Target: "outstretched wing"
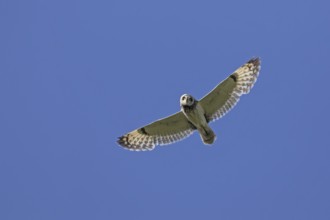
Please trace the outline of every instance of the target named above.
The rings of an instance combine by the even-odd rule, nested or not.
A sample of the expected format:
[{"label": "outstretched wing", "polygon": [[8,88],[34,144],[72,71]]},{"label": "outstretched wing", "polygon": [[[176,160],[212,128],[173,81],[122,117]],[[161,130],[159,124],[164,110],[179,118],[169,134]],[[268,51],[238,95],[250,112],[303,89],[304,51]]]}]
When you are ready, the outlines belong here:
[{"label": "outstretched wing", "polygon": [[259,58],[253,58],[239,68],[232,74],[213,89],[213,90],[200,100],[200,104],[201,104],[205,112],[207,121],[212,121],[218,119],[222,117],[227,113],[236,105],[239,100],[241,95],[248,94],[256,81],[260,70],[260,62]]},{"label": "outstretched wing", "polygon": [[152,123],[141,128],[135,130],[124,135],[120,137],[117,142],[126,149],[138,151],[143,150],[152,150],[157,145],[164,145],[173,143],[183,139],[191,135],[196,128],[188,121],[182,112],[178,112],[178,113],[162,119],[156,121]]}]

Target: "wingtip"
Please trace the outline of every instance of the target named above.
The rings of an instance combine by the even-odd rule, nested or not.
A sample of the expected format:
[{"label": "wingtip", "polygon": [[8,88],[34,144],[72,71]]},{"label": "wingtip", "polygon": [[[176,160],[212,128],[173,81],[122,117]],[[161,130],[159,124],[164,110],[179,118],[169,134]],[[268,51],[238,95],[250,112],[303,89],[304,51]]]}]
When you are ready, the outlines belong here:
[{"label": "wingtip", "polygon": [[251,63],[256,66],[259,66],[261,62],[260,57],[254,57],[247,62],[247,63]]},{"label": "wingtip", "polygon": [[127,150],[132,151],[150,151],[154,149],[155,147],[155,145],[149,146],[144,146],[140,147],[137,145],[130,143],[129,142],[128,137],[129,139],[129,135],[124,135],[120,137],[118,137],[117,144]]},{"label": "wingtip", "polygon": [[118,145],[120,145],[122,147],[126,148],[127,146],[125,144],[125,139],[124,141],[125,136],[120,136],[122,137],[118,137],[117,141],[116,141]]}]

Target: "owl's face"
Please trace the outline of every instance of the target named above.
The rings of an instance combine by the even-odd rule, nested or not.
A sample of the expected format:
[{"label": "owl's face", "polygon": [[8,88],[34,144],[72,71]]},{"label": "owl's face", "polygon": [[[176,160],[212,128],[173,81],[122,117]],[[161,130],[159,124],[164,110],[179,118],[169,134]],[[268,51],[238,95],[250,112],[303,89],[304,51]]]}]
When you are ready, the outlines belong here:
[{"label": "owl's face", "polygon": [[195,100],[191,95],[185,94],[181,96],[180,101],[180,105],[183,106],[192,106],[194,104]]}]

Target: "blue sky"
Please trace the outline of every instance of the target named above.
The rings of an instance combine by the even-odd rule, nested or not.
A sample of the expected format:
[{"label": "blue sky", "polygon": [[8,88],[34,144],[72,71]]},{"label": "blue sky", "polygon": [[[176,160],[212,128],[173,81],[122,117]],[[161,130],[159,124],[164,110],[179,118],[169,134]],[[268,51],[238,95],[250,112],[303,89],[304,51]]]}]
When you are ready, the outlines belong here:
[{"label": "blue sky", "polygon": [[[320,219],[330,219],[330,167],[329,114],[330,108],[329,85],[330,18],[328,2],[319,0],[297,1],[182,1],[131,1],[75,1],[71,0],[45,1],[17,1],[1,0],[0,5],[0,102],[0,220],[29,219],[160,219]],[[255,56],[262,57],[262,68],[258,81],[249,95],[243,97],[237,106],[224,118],[211,125],[218,137],[213,146],[204,146],[197,134],[179,143],[157,148],[150,152],[130,152],[119,147],[115,142],[118,136],[179,110],[179,97],[186,92],[199,99],[244,62]]]}]

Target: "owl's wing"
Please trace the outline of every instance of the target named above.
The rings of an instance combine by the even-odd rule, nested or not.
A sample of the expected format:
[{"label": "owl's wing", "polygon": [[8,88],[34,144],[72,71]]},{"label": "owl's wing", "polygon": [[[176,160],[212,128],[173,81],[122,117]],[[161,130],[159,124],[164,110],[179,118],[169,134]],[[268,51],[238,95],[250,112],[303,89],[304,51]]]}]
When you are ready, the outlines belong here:
[{"label": "owl's wing", "polygon": [[200,100],[200,103],[204,109],[206,118],[208,122],[216,120],[222,117],[232,109],[236,105],[239,100],[241,95],[248,94],[256,81],[260,70],[260,62],[259,58],[253,58],[239,68],[226,79],[216,86],[213,90]]},{"label": "owl's wing", "polygon": [[124,135],[120,137],[117,142],[123,147],[130,150],[141,151],[148,150],[152,150],[157,145],[164,145],[173,143],[183,139],[191,135],[196,128],[188,121],[182,112],[177,112],[177,113],[165,118],[156,121],[150,124],[135,130]]}]

